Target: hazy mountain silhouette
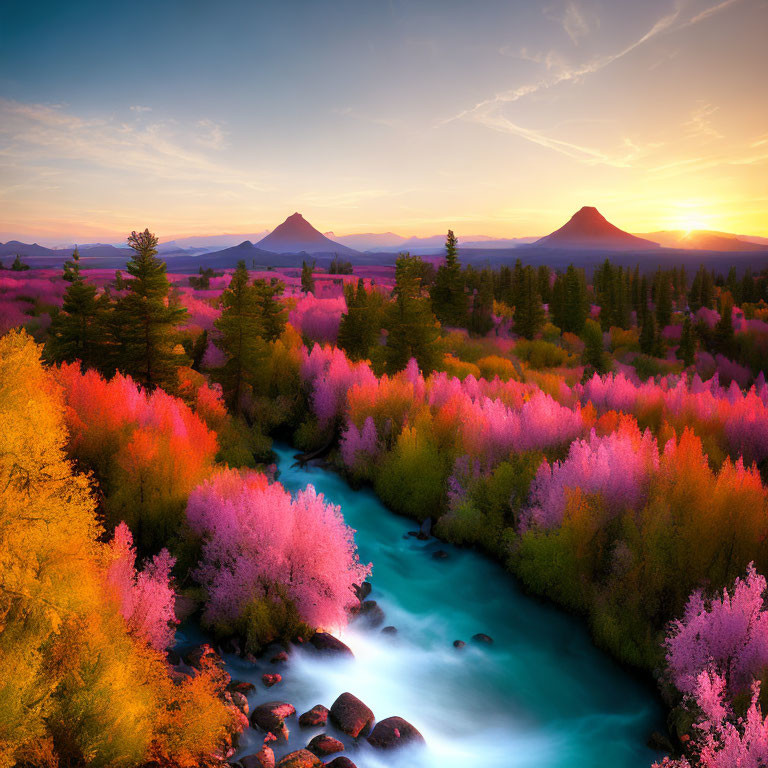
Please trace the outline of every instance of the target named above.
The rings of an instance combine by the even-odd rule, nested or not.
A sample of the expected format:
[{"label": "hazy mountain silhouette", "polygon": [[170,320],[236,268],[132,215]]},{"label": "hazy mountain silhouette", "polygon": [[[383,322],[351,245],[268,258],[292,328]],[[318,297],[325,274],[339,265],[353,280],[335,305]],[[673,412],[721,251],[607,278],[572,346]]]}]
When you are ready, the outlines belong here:
[{"label": "hazy mountain silhouette", "polygon": [[563,227],[535,242],[532,247],[542,247],[556,249],[581,250],[601,250],[614,251],[629,250],[640,251],[660,248],[658,243],[635,236],[618,228],[606,220],[595,207],[584,206],[575,214]]},{"label": "hazy mountain silhouette", "polygon": [[309,255],[319,253],[329,254],[336,253],[342,255],[353,255],[358,253],[353,249],[329,239],[307,222],[300,213],[294,213],[268,235],[256,244],[258,248],[275,253],[296,253],[305,252]]},{"label": "hazy mountain silhouette", "polygon": [[657,243],[664,247],[726,252],[745,251],[764,251],[766,246],[757,242],[750,242],[748,238],[740,237],[733,234],[714,231],[700,230],[695,230],[688,232],[680,230],[673,230],[669,231],[661,231],[640,235],[642,237]]}]

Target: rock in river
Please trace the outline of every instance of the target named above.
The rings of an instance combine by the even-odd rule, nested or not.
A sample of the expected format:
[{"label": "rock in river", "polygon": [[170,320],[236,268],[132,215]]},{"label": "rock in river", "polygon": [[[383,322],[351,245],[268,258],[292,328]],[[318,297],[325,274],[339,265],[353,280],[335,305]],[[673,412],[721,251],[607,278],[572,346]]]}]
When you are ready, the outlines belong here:
[{"label": "rock in river", "polygon": [[326,725],[329,711],[325,706],[318,704],[313,707],[308,711],[302,714],[299,718],[299,725],[303,727],[321,727]]},{"label": "rock in river", "polygon": [[320,768],[324,765],[322,760],[311,752],[305,749],[301,749],[290,753],[281,759],[277,765],[277,768]]},{"label": "rock in river", "polygon": [[324,757],[334,753],[344,751],[345,748],[343,743],[337,739],[323,733],[316,736],[307,744],[307,749],[320,757]]},{"label": "rock in river", "polygon": [[380,749],[390,749],[417,743],[424,743],[424,739],[420,732],[411,724],[403,718],[395,716],[387,718],[377,723],[367,741],[374,747]]},{"label": "rock in river", "polygon": [[268,733],[272,733],[275,737],[287,741],[289,732],[287,727],[284,722],[285,718],[295,714],[295,709],[290,703],[279,701],[271,701],[256,706],[251,716],[251,721],[253,725]]},{"label": "rock in river", "polygon": [[374,721],[374,715],[371,709],[351,693],[345,692],[340,695],[333,704],[330,710],[330,718],[334,725],[344,733],[354,738],[368,733]]},{"label": "rock in river", "polygon": [[315,632],[313,636],[310,638],[310,642],[316,649],[325,653],[330,653],[354,657],[352,650],[340,640],[329,634],[324,632]]}]

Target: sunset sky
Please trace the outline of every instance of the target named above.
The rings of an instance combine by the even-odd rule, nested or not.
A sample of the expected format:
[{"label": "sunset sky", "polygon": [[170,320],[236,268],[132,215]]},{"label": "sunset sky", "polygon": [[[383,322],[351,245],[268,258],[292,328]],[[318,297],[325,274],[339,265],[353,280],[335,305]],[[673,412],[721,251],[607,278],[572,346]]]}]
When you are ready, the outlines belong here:
[{"label": "sunset sky", "polygon": [[37,2],[6,0],[0,5],[0,237],[52,243],[120,240],[130,230],[148,226],[162,237],[264,230],[297,210],[322,231],[434,234],[451,226],[460,233],[504,236],[545,235],[583,205],[595,205],[616,225],[633,232],[699,227],[768,237],[768,0],[497,0],[340,0],[336,1],[168,0]]}]

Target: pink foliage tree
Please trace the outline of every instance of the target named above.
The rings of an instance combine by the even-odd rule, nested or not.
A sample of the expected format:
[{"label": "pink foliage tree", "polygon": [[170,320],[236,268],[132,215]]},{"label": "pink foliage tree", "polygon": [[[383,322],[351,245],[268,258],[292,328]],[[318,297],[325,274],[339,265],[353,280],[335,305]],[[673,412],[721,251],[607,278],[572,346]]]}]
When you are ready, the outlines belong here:
[{"label": "pink foliage tree", "polygon": [[264,475],[251,471],[222,470],[198,486],[189,497],[187,519],[192,530],[203,538],[203,556],[195,575],[209,594],[204,618],[211,623],[236,620],[250,601],[270,595],[276,586],[283,588],[294,603],[303,620],[315,627],[335,628],[346,624],[346,611],[354,602],[353,586],[365,580],[371,569],[359,562],[354,541],[354,531],[345,524],[339,507],[328,503],[311,485],[293,497],[278,483],[271,483]]},{"label": "pink foliage tree", "polygon": [[732,593],[724,588],[722,596],[706,601],[700,592],[693,593],[689,600],[683,618],[674,622],[665,643],[668,668],[674,685],[684,693],[693,694],[703,671],[712,671],[724,680],[730,693],[746,690],[768,664],[768,613],[763,606],[767,580],[750,564],[744,579],[736,578]]},{"label": "pink foliage tree", "polygon": [[378,452],[378,437],[375,423],[372,417],[368,416],[359,431],[353,422],[348,423],[340,441],[340,448],[342,459],[347,467],[352,469],[358,466],[361,462],[370,461]]},{"label": "pink foliage tree", "polygon": [[142,571],[137,571],[135,567],[136,553],[131,532],[123,521],[115,530],[114,536],[109,546],[110,560],[107,570],[107,581],[114,591],[118,599],[121,613],[131,634],[144,640],[155,649],[162,650],[173,645],[174,640],[176,619],[174,610],[175,594],[170,582],[170,573],[176,561],[165,548],[150,561],[146,562]]}]

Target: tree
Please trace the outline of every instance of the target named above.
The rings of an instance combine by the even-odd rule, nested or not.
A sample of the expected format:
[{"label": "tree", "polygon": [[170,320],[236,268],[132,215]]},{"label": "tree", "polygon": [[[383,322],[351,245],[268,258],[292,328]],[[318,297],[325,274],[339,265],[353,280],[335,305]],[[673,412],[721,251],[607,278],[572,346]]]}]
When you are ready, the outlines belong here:
[{"label": "tree", "polygon": [[338,346],[343,349],[349,358],[355,361],[362,360],[368,357],[371,349],[375,345],[380,334],[383,318],[383,301],[381,295],[376,291],[366,291],[362,277],[358,281],[356,291],[351,285],[345,286],[345,291],[347,310],[341,317],[338,334]]},{"label": "tree", "polygon": [[545,315],[538,289],[537,275],[531,266],[526,266],[522,273],[521,281],[518,289],[514,313],[514,327],[517,334],[531,340],[544,324],[545,320]]},{"label": "tree", "polygon": [[111,328],[116,344],[114,366],[149,388],[164,386],[171,389],[175,386],[177,369],[188,362],[181,347],[177,347],[176,331],[186,315],[186,309],[169,302],[170,285],[166,275],[166,264],[157,257],[157,237],[148,230],[140,233],[135,231],[128,237],[128,245],[135,252],[125,268],[132,279],[127,282],[128,293],[117,300],[111,319]]},{"label": "tree", "polygon": [[311,485],[293,497],[278,483],[270,483],[263,473],[221,470],[190,493],[186,516],[191,530],[203,539],[202,559],[194,576],[208,591],[204,622],[221,628],[237,626],[248,639],[251,648],[271,639],[260,636],[257,618],[296,611],[300,620],[312,627],[338,628],[346,625],[348,609],[355,603],[353,586],[362,583],[370,572],[370,566],[361,565],[357,554],[352,530],[346,526],[339,507],[329,504]]},{"label": "tree", "polygon": [[29,265],[23,263],[19,254],[16,255],[11,267],[11,270],[16,271],[24,271],[29,270]]},{"label": "tree", "polygon": [[691,321],[689,316],[686,316],[683,324],[680,342],[677,353],[678,358],[682,360],[685,367],[690,367],[695,362],[696,346],[696,338]]},{"label": "tree", "polygon": [[656,311],[656,324],[659,332],[669,325],[671,321],[672,311],[672,292],[668,274],[659,270],[657,277],[657,283],[655,299]]},{"label": "tree", "polygon": [[570,264],[565,274],[559,273],[556,277],[552,292],[550,308],[555,324],[564,332],[568,332],[580,335],[583,331],[589,312],[589,305],[586,282],[583,271]]},{"label": "tree", "polygon": [[260,311],[259,296],[255,287],[249,284],[249,277],[245,262],[240,260],[228,288],[223,293],[221,299],[222,313],[214,325],[221,335],[217,343],[227,356],[227,361],[217,374],[229,401],[235,409],[240,409],[244,386],[252,381],[252,377],[265,354],[265,345],[262,337],[265,332],[265,328]]},{"label": "tree", "polygon": [[584,373],[591,371],[601,374],[605,373],[610,369],[608,358],[604,348],[603,335],[601,327],[595,320],[587,320],[585,326],[582,337],[585,345],[583,353],[583,361],[588,370]]},{"label": "tree", "polygon": [[734,330],[732,320],[732,314],[733,300],[730,294],[726,291],[721,294],[720,301],[720,318],[714,327],[713,342],[715,350],[727,356],[732,355],[734,344]]},{"label": "tree", "polygon": [[465,285],[458,256],[458,242],[452,230],[448,230],[445,246],[446,253],[445,262],[438,267],[431,293],[432,309],[436,317],[445,325],[464,327],[467,321],[467,297],[465,293]]},{"label": "tree", "polygon": [[79,251],[75,249],[71,260],[64,263],[63,279],[70,283],[64,295],[61,309],[53,315],[45,351],[45,358],[58,363],[79,360],[86,366],[94,366],[103,362],[101,353],[104,334],[103,321],[108,311],[108,297],[96,299],[96,286],[84,280],[81,274]]},{"label": "tree", "polygon": [[656,355],[658,351],[658,335],[657,331],[656,318],[654,314],[650,312],[646,312],[643,318],[639,341],[641,352],[647,355]]},{"label": "tree", "polygon": [[484,269],[480,274],[479,285],[472,296],[472,307],[469,319],[469,330],[484,337],[493,327],[493,279],[490,270]]},{"label": "tree", "polygon": [[314,293],[315,289],[315,283],[313,273],[315,265],[314,260],[310,265],[305,261],[302,262],[301,279],[301,288],[304,293]]},{"label": "tree", "polygon": [[411,358],[415,358],[420,369],[427,374],[437,366],[440,355],[437,345],[439,334],[439,325],[432,313],[429,299],[424,296],[421,288],[422,272],[422,261],[420,257],[401,254],[396,261],[396,283],[394,291],[394,299],[386,309],[384,327],[387,331],[387,337],[384,353],[386,368],[389,373],[394,373],[405,368]]},{"label": "tree", "polygon": [[285,283],[273,277],[270,281],[263,279],[256,279],[253,284],[256,305],[260,315],[263,338],[267,341],[275,341],[280,337],[285,329],[287,318],[287,311],[280,299],[285,289]]}]

